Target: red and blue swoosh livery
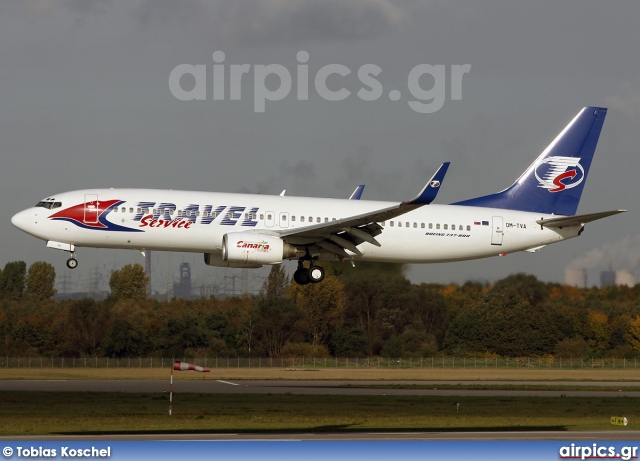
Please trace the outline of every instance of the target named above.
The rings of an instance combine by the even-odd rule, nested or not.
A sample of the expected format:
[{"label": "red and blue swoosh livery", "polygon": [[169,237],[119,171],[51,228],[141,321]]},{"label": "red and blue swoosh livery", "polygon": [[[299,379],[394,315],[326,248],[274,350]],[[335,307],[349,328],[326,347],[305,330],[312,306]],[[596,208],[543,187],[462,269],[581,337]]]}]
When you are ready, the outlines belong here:
[{"label": "red and blue swoosh livery", "polygon": [[[67,208],[49,216],[49,219],[69,222],[83,229],[124,232],[145,232],[140,229],[134,229],[115,224],[107,220],[107,215],[116,207],[125,202],[121,200],[102,200],[97,203],[97,208],[89,208],[89,203],[83,203]],[[87,219],[88,212],[97,217],[94,219]]]}]

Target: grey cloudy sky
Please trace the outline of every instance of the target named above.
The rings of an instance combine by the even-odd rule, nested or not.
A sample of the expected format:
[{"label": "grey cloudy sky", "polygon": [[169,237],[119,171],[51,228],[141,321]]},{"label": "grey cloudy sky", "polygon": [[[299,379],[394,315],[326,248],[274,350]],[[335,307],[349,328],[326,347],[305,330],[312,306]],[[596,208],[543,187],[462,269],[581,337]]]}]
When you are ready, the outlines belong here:
[{"label": "grey cloudy sky", "polygon": [[[516,2],[509,1],[273,0],[220,1],[174,0],[31,0],[0,3],[0,194],[0,228],[4,241],[0,262],[48,260],[78,283],[92,271],[143,260],[137,252],[79,249],[80,268],[73,272],[65,270],[66,255],[11,227],[10,216],[43,198],[61,191],[94,187],[146,187],[276,194],[347,197],[358,183],[366,184],[364,199],[401,200],[414,196],[441,161],[453,162],[437,203],[449,203],[506,188],[585,104],[610,107],[579,213],[625,208],[631,212],[591,224],[580,238],[531,253],[471,262],[410,267],[409,274],[414,282],[459,282],[479,278],[495,280],[520,270],[550,281],[562,281],[564,268],[574,263],[595,270],[638,265],[637,175],[640,165],[640,60],[639,3],[635,1],[600,2],[595,0]],[[252,72],[243,82],[241,101],[229,101],[228,81],[225,100],[212,99],[212,53],[224,51],[224,66],[280,64],[291,72],[295,86],[284,100],[265,103],[265,113],[255,113]],[[451,66],[470,64],[472,70],[462,78],[462,99],[452,101],[449,80],[443,108],[431,114],[418,113],[409,106],[408,74],[419,64],[445,65],[449,79]],[[207,65],[207,100],[182,102],[169,91],[169,74],[179,64]],[[154,255],[163,276],[153,284],[167,284],[179,262],[190,261],[201,283],[217,283],[239,272],[204,267],[200,255]],[[342,101],[327,101],[314,92],[314,75],[326,64],[341,64],[353,71],[348,77],[330,76],[328,86],[333,90],[348,88],[352,94]],[[382,96],[371,102],[355,95],[363,85],[357,78],[358,67],[369,63],[381,67]],[[297,52],[308,52],[309,100],[296,99]],[[273,76],[265,82],[273,90],[279,81]],[[396,102],[388,96],[393,89],[402,95]],[[433,83],[425,76],[419,84],[426,89]],[[182,78],[185,90],[194,82]]]}]

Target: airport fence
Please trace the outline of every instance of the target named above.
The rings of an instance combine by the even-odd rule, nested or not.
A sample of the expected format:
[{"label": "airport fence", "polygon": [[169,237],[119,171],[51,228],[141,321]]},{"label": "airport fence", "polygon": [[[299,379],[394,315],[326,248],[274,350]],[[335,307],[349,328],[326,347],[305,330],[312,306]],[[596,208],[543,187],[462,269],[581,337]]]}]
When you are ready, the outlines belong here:
[{"label": "airport fence", "polygon": [[174,361],[183,361],[211,368],[307,368],[311,369],[322,368],[370,368],[403,369],[409,368],[422,369],[439,369],[492,368],[496,369],[515,368],[546,369],[638,369],[638,358],[582,358],[532,357],[509,358],[501,357],[462,357],[440,356],[438,357],[398,358],[383,357],[365,358],[332,357],[320,358],[294,357],[263,357],[255,358],[233,357],[141,357],[115,358],[93,357],[0,357],[0,368],[160,368],[169,367]]}]

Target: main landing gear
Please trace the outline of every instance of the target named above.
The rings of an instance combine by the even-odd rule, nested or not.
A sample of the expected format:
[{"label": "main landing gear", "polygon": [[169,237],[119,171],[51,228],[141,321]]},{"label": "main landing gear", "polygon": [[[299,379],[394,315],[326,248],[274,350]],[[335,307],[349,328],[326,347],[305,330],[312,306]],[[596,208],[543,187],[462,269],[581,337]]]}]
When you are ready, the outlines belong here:
[{"label": "main landing gear", "polygon": [[70,269],[75,269],[78,265],[78,259],[77,261],[75,252],[71,252],[71,256],[66,262],[67,267]]},{"label": "main landing gear", "polygon": [[295,282],[301,285],[305,285],[309,283],[319,283],[324,279],[325,273],[323,268],[315,265],[315,260],[311,258],[309,268],[305,268],[303,264],[305,258],[298,260],[298,267],[293,276]]}]

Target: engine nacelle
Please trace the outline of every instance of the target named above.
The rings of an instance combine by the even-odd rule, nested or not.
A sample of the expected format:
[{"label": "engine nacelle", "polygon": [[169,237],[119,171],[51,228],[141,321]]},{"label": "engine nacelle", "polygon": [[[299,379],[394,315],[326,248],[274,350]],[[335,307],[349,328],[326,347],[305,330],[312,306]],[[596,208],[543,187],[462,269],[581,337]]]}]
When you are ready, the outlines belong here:
[{"label": "engine nacelle", "polygon": [[204,261],[206,265],[210,266],[221,267],[244,268],[258,268],[262,267],[262,264],[255,264],[245,263],[231,262],[223,261],[221,253],[204,253]]},{"label": "engine nacelle", "polygon": [[283,262],[283,259],[296,258],[296,248],[276,236],[269,235],[250,232],[240,232],[224,234],[222,248],[222,257],[223,261],[231,263],[254,264],[277,264]]}]

